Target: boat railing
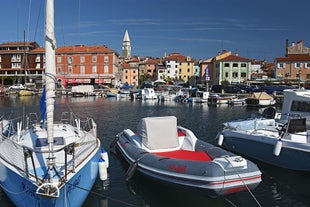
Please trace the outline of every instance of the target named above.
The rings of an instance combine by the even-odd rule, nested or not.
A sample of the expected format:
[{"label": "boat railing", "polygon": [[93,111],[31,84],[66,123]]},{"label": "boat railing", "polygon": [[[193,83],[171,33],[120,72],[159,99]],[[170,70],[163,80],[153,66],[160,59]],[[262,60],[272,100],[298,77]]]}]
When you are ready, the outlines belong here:
[{"label": "boat railing", "polygon": [[[98,148],[98,144],[97,140],[90,140],[87,142],[74,142],[60,148],[55,148],[55,150],[50,150],[46,149],[42,150],[38,149],[34,149],[24,146],[18,145],[17,142],[12,139],[8,138],[2,138],[1,146],[3,145],[2,149],[11,149],[9,150],[4,150],[0,152],[0,158],[19,171],[24,173],[29,177],[33,177],[38,184],[42,184],[46,176],[42,176],[43,172],[41,172],[48,169],[41,169],[42,162],[47,162],[48,156],[50,154],[58,155],[57,158],[57,162],[54,163],[53,171],[55,175],[59,177],[60,184],[66,181],[68,174],[75,171],[76,167],[80,165],[85,159],[88,155]],[[62,173],[57,173],[60,169]]]},{"label": "boat railing", "polygon": [[[42,162],[46,163],[49,153],[57,155],[60,154],[57,158],[57,162],[55,162],[54,172],[56,176],[60,169],[62,173],[58,174],[60,182],[64,182],[67,180],[67,176],[70,172],[74,172],[77,166],[81,165],[87,156],[98,148],[99,143],[96,136],[87,136],[87,134],[96,135],[96,124],[91,118],[86,118],[86,120],[80,122],[80,128],[84,130],[78,141],[62,146],[57,146],[51,151],[46,148],[32,148],[24,146],[18,144],[18,140],[14,139],[12,135],[17,131],[17,125],[21,120],[1,120],[0,123],[2,133],[0,141],[3,146],[2,149],[11,149],[9,150],[2,150],[0,153],[0,158],[19,171],[29,177],[33,177],[39,185],[43,183],[44,179],[42,170],[47,170],[41,168]],[[32,126],[40,120],[34,114],[30,114],[26,120],[26,124],[23,126]],[[72,112],[68,119],[71,124],[77,127],[77,117]],[[92,138],[85,138],[87,137],[94,137]],[[4,122],[6,123],[4,127]]]},{"label": "boat railing", "polygon": [[[30,172],[28,162],[29,157],[31,160],[32,167],[34,176],[37,184],[42,184],[47,177],[49,172],[47,169],[43,176],[41,179],[38,175],[36,164],[34,160],[35,160],[33,154],[36,154],[36,157],[40,157],[37,155],[42,154],[54,154],[58,153],[62,151],[64,152],[64,167],[63,165],[65,174],[62,176],[59,174],[54,164],[50,166],[54,172],[61,182],[65,182],[67,180],[67,176],[69,172],[75,172],[75,155],[76,157],[75,148],[75,144],[77,143],[71,143],[59,149],[53,150],[43,150],[45,151],[39,150],[35,150],[26,146],[22,146],[24,155],[25,167],[25,172],[28,178],[29,176],[30,178]],[[69,169],[68,163],[68,156],[70,155],[72,156],[71,161],[72,159],[72,167],[73,168]],[[55,159],[53,158],[49,158],[49,157],[46,159]],[[48,157],[46,156],[41,156],[44,157]]]}]

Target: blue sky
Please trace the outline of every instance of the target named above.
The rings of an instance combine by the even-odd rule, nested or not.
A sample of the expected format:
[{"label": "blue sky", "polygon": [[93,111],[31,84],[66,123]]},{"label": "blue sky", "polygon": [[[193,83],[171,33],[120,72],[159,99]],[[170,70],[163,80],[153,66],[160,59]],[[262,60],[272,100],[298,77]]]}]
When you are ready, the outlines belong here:
[{"label": "blue sky", "polygon": [[[291,44],[292,41],[304,40],[304,45],[310,48],[309,8],[310,0],[284,0],[280,1],[266,0],[211,0],[110,0],[55,0],[55,19],[57,46],[82,44],[89,45],[105,45],[121,54],[122,39],[127,28],[131,41],[132,55],[162,57],[164,53],[178,52],[184,55],[188,55],[197,59],[206,59],[214,56],[223,49],[234,52],[238,50],[239,55],[246,58],[265,59],[272,62],[275,57],[285,56],[285,42],[287,38]],[[23,41],[23,32],[26,31],[28,41],[36,41],[43,47],[44,30],[45,0],[2,0],[1,5],[0,21],[1,27],[0,42],[15,41]]]}]

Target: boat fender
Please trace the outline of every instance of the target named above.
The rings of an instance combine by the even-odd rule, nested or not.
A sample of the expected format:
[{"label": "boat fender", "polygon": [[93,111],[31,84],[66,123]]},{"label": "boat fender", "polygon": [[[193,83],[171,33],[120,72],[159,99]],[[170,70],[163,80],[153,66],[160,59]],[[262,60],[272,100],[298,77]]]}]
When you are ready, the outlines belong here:
[{"label": "boat fender", "polygon": [[224,139],[224,135],[222,134],[220,134],[218,138],[218,145],[221,146],[222,146]]},{"label": "boat fender", "polygon": [[116,144],[118,142],[119,138],[117,135],[110,145],[110,148],[113,148]]},{"label": "boat fender", "polygon": [[282,148],[282,140],[281,139],[277,140],[277,141],[274,147],[273,153],[275,156],[279,156]]},{"label": "boat fender", "polygon": [[106,164],[106,168],[110,167],[109,166],[109,160],[107,151],[105,151],[102,147],[101,151],[101,155],[100,156],[104,161],[105,159]]},{"label": "boat fender", "polygon": [[108,174],[107,175],[107,170],[106,161],[102,158],[100,158],[98,163],[99,167],[99,174],[100,180],[105,181],[103,180],[107,180]]}]

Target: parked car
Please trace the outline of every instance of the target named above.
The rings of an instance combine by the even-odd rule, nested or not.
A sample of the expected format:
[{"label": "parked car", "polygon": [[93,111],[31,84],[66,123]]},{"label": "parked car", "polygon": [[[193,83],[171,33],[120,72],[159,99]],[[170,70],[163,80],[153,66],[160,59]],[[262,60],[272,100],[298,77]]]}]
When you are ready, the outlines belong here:
[{"label": "parked car", "polygon": [[26,88],[21,84],[15,84],[11,86],[9,86],[9,89],[16,90],[21,90]]},{"label": "parked car", "polygon": [[222,85],[213,85],[211,89],[211,92],[217,93],[221,93],[224,88],[224,86]]},{"label": "parked car", "polygon": [[226,93],[245,93],[245,90],[241,89],[240,87],[233,85],[228,85],[224,87],[225,94]]}]

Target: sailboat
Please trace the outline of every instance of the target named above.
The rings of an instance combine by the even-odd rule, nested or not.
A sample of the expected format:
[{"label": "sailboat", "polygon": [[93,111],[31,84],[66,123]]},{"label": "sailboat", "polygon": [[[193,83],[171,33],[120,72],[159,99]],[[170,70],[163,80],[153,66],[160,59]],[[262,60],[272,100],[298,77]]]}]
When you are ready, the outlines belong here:
[{"label": "sailboat", "polygon": [[81,206],[90,192],[93,185],[99,174],[102,181],[107,178],[108,157],[106,152],[101,147],[100,141],[97,137],[97,126],[93,119],[87,118],[84,120],[80,119],[72,112],[64,112],[61,116],[59,121],[54,121],[56,71],[55,66],[55,51],[56,47],[54,33],[54,0],[46,0],[46,32],[45,53],[46,57],[45,86],[41,99],[41,119],[34,112],[20,119],[2,119],[0,122],[0,129],[2,132],[0,140],[0,185],[5,193],[16,206],[40,206],[48,207]]}]

